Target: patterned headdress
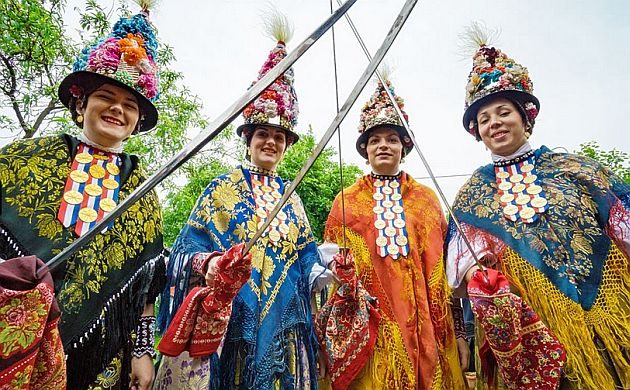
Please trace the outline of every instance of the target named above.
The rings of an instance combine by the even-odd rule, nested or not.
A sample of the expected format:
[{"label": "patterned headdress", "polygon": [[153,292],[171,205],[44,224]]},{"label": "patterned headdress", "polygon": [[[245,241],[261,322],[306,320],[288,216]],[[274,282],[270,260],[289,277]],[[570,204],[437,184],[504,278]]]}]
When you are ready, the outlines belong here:
[{"label": "patterned headdress", "polygon": [[155,127],[158,117],[158,112],[153,103],[159,98],[159,77],[157,64],[157,48],[158,44],[154,29],[148,19],[150,6],[155,2],[151,0],[135,0],[142,8],[141,13],[127,18],[122,18],[115,24],[111,33],[106,37],[83,49],[74,63],[73,72],[64,78],[59,87],[58,94],[62,103],[67,107],[71,106],[73,100],[96,88],[105,83],[112,84],[126,89],[133,93],[138,101],[141,115],[139,126],[139,131],[146,131]]},{"label": "patterned headdress", "polygon": [[[267,125],[279,128],[287,132],[287,145],[297,142],[299,136],[294,132],[297,122],[299,110],[297,96],[293,86],[294,78],[293,68],[290,68],[251,103],[243,111],[244,124],[237,128],[237,134],[245,138],[249,131],[253,130],[256,125]],[[288,20],[285,16],[274,10],[269,12],[264,21],[267,34],[277,42],[276,46],[272,49],[258,74],[257,80],[252,83],[250,88],[263,77],[283,59],[287,56],[286,43],[292,38],[293,30]]]},{"label": "patterned headdress", "polygon": [[[413,146],[412,140],[403,125],[395,109],[388,96],[384,85],[379,81],[376,89],[370,98],[365,104],[361,111],[358,128],[360,135],[356,143],[356,149],[361,156],[367,159],[367,152],[366,148],[369,137],[373,129],[383,126],[387,126],[397,131],[404,146],[405,155],[409,153]],[[404,117],[408,122],[408,117],[404,110],[404,103],[403,99],[395,94],[393,85],[387,76],[386,72],[381,72],[382,76],[388,88],[402,112]]]},{"label": "patterned headdress", "polygon": [[468,82],[466,88],[465,111],[463,118],[463,125],[465,129],[479,140],[478,129],[476,118],[478,109],[490,98],[503,97],[513,101],[527,118],[532,126],[539,111],[540,105],[538,100],[533,94],[533,85],[526,68],[509,57],[499,49],[489,46],[489,33],[478,24],[473,24],[466,32],[463,37],[467,44],[475,47],[476,51],[473,57],[473,67],[468,77]]}]

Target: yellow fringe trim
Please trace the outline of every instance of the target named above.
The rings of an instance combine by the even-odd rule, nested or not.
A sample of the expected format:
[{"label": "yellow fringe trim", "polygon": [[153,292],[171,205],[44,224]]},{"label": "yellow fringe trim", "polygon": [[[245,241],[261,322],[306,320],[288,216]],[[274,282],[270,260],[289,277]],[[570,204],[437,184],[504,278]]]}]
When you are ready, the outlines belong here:
[{"label": "yellow fringe trim", "polygon": [[618,248],[613,244],[605,263],[602,282],[596,301],[590,311],[584,311],[581,306],[560,292],[543,274],[512,250],[508,248],[503,255],[503,264],[512,284],[518,288],[521,296],[550,328],[566,348],[568,360],[564,375],[580,389],[615,390],[614,381],[602,358],[601,354],[593,339],[596,335],[605,344],[606,350],[612,359],[624,388],[630,388],[630,362],[624,354],[630,352],[630,265],[628,260]]}]

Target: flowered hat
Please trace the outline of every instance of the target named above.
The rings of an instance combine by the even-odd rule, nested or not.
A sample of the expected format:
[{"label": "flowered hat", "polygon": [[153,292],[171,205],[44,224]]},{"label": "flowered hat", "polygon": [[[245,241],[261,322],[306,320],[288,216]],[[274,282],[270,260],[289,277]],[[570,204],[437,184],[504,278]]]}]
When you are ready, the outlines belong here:
[{"label": "flowered hat", "polygon": [[[244,123],[237,128],[237,136],[244,137],[258,125],[266,125],[279,128],[287,132],[287,145],[297,142],[300,137],[294,132],[297,122],[299,110],[297,96],[293,86],[294,78],[293,68],[290,68],[251,103],[243,111]],[[283,59],[287,56],[286,44],[290,39],[293,33],[292,28],[287,18],[283,15],[276,11],[272,11],[266,17],[264,21],[267,34],[277,42],[276,46],[272,49],[258,74],[257,80],[252,83],[250,87],[263,77]]]},{"label": "flowered hat", "polygon": [[503,97],[515,102],[527,117],[532,126],[540,108],[539,100],[533,95],[533,84],[529,76],[527,68],[518,63],[497,48],[488,45],[489,35],[479,24],[473,24],[466,32],[464,39],[469,40],[468,44],[476,46],[476,51],[473,57],[473,67],[468,77],[468,82],[466,88],[465,111],[463,118],[463,125],[465,129],[479,140],[476,117],[478,109],[490,98]]},{"label": "flowered hat", "polygon": [[73,72],[64,78],[59,87],[58,94],[61,101],[68,109],[75,99],[105,83],[115,85],[126,89],[135,95],[139,105],[141,116],[139,126],[139,131],[146,131],[155,127],[158,117],[158,113],[153,103],[158,99],[159,95],[158,87],[159,77],[157,65],[157,48],[158,44],[154,29],[148,19],[149,7],[155,1],[151,0],[136,0],[142,8],[141,13],[127,18],[121,18],[114,26],[110,35],[83,49],[74,63]]},{"label": "flowered hat", "polygon": [[[413,143],[408,133],[397,114],[395,109],[388,96],[383,84],[379,81],[376,89],[373,94],[363,107],[360,116],[358,129],[360,134],[356,142],[356,148],[358,152],[362,157],[367,159],[367,152],[366,148],[368,139],[373,130],[379,127],[386,126],[391,128],[397,131],[403,144],[405,155],[408,154],[413,147]],[[393,85],[386,75],[382,75],[387,87],[393,96],[407,121],[408,117],[404,110],[404,103],[403,99],[395,94]]]}]

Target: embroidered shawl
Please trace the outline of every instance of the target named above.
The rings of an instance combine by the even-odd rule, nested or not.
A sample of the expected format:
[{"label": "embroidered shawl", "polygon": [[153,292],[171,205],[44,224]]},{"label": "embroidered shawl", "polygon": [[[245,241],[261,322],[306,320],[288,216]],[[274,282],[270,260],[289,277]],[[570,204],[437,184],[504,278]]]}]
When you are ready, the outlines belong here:
[{"label": "embroidered shawl", "polygon": [[[306,377],[315,379],[315,350],[316,342],[312,325],[308,276],[313,265],[317,260],[317,248],[303,206],[297,194],[293,194],[283,210],[288,216],[288,235],[274,246],[265,234],[252,249],[252,276],[241,289],[233,302],[231,317],[224,343],[219,371],[211,374],[221,376],[222,386],[232,387],[234,381],[240,380],[255,388],[265,388],[273,385],[274,376],[288,369],[284,356],[289,342],[285,335],[299,333],[297,343],[305,347],[305,356],[292,356],[299,363],[302,359],[306,360],[301,368],[307,370]],[[224,252],[237,243],[245,242],[254,235],[258,227],[259,218],[256,214],[249,170],[239,167],[229,173],[215,178],[202,193],[186,224],[175,241],[168,265],[168,286],[163,292],[158,322],[161,329],[165,329],[191,286],[192,258],[196,253]],[[274,178],[281,194],[284,190],[285,183],[279,178]],[[242,359],[247,359],[250,365],[246,369]],[[171,298],[171,287],[175,294]]]},{"label": "embroidered shawl", "polygon": [[[68,361],[68,386],[86,387],[123,347],[127,353],[132,347],[129,335],[134,330],[145,302],[146,293],[149,289],[156,265],[162,264],[162,220],[157,195],[152,192],[140,200],[121,216],[107,232],[98,235],[54,272],[55,292],[62,314],[59,327]],[[35,255],[47,262],[75,240],[74,227],[64,228],[57,218],[64,186],[79,142],[75,137],[65,135],[16,141],[0,150],[0,178],[2,183],[0,223],[0,257],[8,258],[26,255]],[[124,200],[145,178],[136,158],[122,153],[120,200]],[[125,359],[123,369],[129,369],[129,359]],[[123,382],[127,378],[123,370]]]},{"label": "embroidered shawl", "polygon": [[[567,377],[580,386],[606,389],[613,381],[593,339],[593,333],[602,340],[622,375],[622,382],[630,387],[630,361],[624,356],[630,348],[630,333],[619,329],[630,329],[630,260],[620,250],[610,232],[616,230],[614,224],[630,222],[630,187],[608,169],[588,158],[570,154],[552,152],[544,146],[535,151],[537,173],[549,204],[549,209],[534,223],[512,222],[504,217],[500,205],[493,164],[479,168],[459,192],[454,205],[454,213],[462,223],[466,236],[472,240],[482,239],[499,260],[499,265],[523,298],[550,328],[567,350]],[[454,234],[455,228],[451,221],[449,235]],[[457,255],[450,257],[458,261]]]},{"label": "embroidered shawl", "polygon": [[390,256],[384,257],[378,255],[374,222],[373,180],[370,175],[359,178],[356,183],[344,190],[345,203],[345,230],[340,194],[335,199],[326,226],[325,239],[343,246],[344,231],[346,236],[345,244],[353,253],[358,278],[370,295],[378,299],[381,318],[374,355],[365,369],[375,383],[382,383],[387,388],[412,388],[435,389],[464,387],[457,357],[453,324],[450,312],[449,298],[450,290],[447,285],[443,260],[443,246],[446,224],[435,194],[428,188],[416,182],[404,171],[401,176],[401,191],[409,241],[410,255],[395,261]]}]

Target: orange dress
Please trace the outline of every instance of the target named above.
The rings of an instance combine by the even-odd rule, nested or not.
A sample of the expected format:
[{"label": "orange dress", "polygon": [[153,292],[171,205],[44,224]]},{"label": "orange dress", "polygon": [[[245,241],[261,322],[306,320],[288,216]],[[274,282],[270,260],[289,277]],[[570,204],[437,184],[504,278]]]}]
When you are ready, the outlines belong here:
[{"label": "orange dress", "polygon": [[381,318],[374,353],[351,387],[355,388],[422,389],[465,389],[459,363],[449,300],[450,292],[446,279],[443,258],[443,247],[446,225],[438,200],[432,190],[414,181],[412,177],[402,172],[395,192],[401,193],[402,217],[406,223],[407,246],[394,257],[386,253],[382,256],[385,247],[377,245],[379,231],[376,226],[378,204],[375,199],[375,178],[370,175],[364,176],[351,186],[343,191],[345,214],[343,218],[341,193],[336,197],[327,221],[325,236],[326,241],[350,248],[353,254],[357,276],[370,295],[378,299]]}]

